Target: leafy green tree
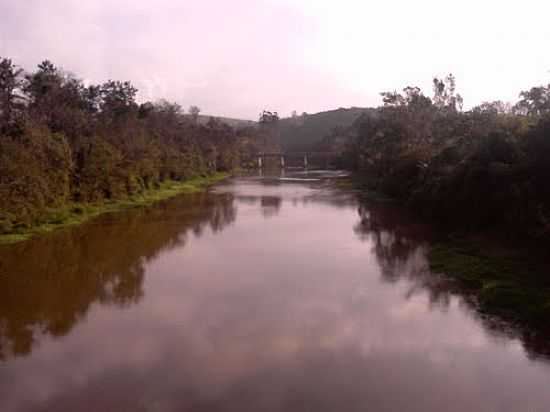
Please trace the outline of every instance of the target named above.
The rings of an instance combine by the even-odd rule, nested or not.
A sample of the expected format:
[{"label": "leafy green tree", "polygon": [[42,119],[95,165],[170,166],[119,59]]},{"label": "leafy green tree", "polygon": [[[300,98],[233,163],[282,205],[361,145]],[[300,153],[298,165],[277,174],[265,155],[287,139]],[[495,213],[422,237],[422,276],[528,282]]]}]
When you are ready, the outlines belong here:
[{"label": "leafy green tree", "polygon": [[22,107],[20,100],[22,96],[19,94],[22,83],[22,69],[19,68],[12,63],[11,59],[4,58],[0,58],[0,132],[7,132],[9,128],[13,125],[14,120],[17,113]]},{"label": "leafy green tree", "polygon": [[71,74],[67,73],[53,65],[50,61],[46,60],[38,65],[38,71],[26,75],[24,90],[29,102],[29,114],[33,120],[46,124],[52,131],[66,134],[69,138],[74,139],[80,136],[92,134],[93,115],[99,110],[99,86],[84,86],[81,81]]},{"label": "leafy green tree", "polygon": [[[136,104],[137,89],[129,82],[109,81],[101,85],[85,85],[82,81],[46,60],[39,64],[35,71],[24,75],[9,59],[0,59],[0,232],[7,232],[50,219],[54,209],[65,206],[72,202],[100,202],[106,199],[119,199],[157,186],[166,179],[181,180],[219,170],[229,170],[240,163],[243,155],[255,153],[263,136],[256,126],[240,131],[214,119],[204,125],[186,115],[178,104],[162,100],[156,103]],[[190,114],[198,116],[199,108],[190,108]],[[16,134],[10,124],[16,120],[18,127]]]},{"label": "leafy green tree", "polygon": [[550,113],[550,84],[546,86],[540,86],[531,88],[529,91],[524,91],[520,93],[521,100],[517,103],[516,108],[517,111],[522,114],[532,116],[541,116]]},{"label": "leafy green tree", "polygon": [[123,82],[110,80],[100,86],[99,93],[101,97],[99,108],[104,115],[108,117],[115,118],[125,114],[127,114],[138,108],[135,100],[137,92],[137,89],[128,81]]},{"label": "leafy green tree", "polygon": [[23,136],[0,138],[0,221],[4,221],[5,227],[29,226],[51,208],[62,206],[71,198],[71,180],[73,168],[73,161],[71,149],[66,139],[63,135],[50,132],[46,127],[26,124]]},{"label": "leafy green tree", "polygon": [[26,83],[24,89],[25,93],[29,97],[30,107],[36,117],[40,117],[47,121],[47,117],[51,108],[55,105],[56,96],[61,88],[63,79],[59,70],[48,59],[39,64],[36,72],[26,75]]}]

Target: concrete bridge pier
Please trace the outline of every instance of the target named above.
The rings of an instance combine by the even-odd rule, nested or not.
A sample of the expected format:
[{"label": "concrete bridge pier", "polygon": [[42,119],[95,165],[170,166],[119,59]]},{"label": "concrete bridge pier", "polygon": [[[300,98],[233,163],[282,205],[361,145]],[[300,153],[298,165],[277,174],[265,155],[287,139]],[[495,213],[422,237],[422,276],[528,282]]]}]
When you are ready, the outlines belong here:
[{"label": "concrete bridge pier", "polygon": [[261,171],[262,167],[262,164],[263,160],[261,155],[259,156],[258,157],[258,167]]},{"label": "concrete bridge pier", "polygon": [[283,155],[281,155],[280,160],[281,169],[284,169],[285,167],[285,159]]},{"label": "concrete bridge pier", "polygon": [[304,156],[304,168],[307,169],[308,169],[308,157],[306,153]]}]

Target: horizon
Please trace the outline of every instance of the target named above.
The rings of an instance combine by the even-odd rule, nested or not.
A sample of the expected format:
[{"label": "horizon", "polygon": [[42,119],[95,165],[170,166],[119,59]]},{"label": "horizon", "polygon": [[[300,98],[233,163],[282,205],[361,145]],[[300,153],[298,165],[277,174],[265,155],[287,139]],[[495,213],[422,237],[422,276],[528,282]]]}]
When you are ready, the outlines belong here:
[{"label": "horizon", "polygon": [[[494,1],[481,4],[468,1],[457,6],[450,2],[428,1],[411,5],[404,1],[393,1],[373,6],[350,0],[334,7],[327,1],[263,1],[239,0],[230,7],[218,1],[191,2],[162,0],[156,4],[121,0],[114,4],[105,0],[84,4],[71,0],[62,0],[53,5],[32,0],[24,3],[0,2],[0,12],[6,21],[0,29],[0,56],[10,58],[24,70],[32,70],[45,58],[87,82],[100,83],[110,79],[131,81],[139,90],[139,101],[166,99],[180,104],[185,110],[195,104],[208,115],[255,121],[262,110],[277,111],[281,117],[288,117],[292,111],[314,113],[345,107],[373,107],[381,104],[380,92],[400,90],[407,86],[419,86],[428,97],[432,95],[431,80],[453,72],[457,81],[457,90],[464,98],[466,109],[487,101],[516,102],[521,91],[550,82],[550,57],[544,52],[550,31],[544,20],[550,7],[533,1],[523,2],[521,9]],[[452,12],[448,12],[445,5],[453,4]]]}]

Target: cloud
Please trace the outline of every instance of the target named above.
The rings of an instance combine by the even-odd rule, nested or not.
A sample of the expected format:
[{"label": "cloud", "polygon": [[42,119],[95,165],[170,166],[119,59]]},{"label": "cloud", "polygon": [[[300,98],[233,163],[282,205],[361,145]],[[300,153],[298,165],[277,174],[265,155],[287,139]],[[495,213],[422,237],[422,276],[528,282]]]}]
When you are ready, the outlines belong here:
[{"label": "cloud", "polygon": [[111,78],[132,81],[140,90],[140,98],[155,100],[162,97],[179,102],[182,106],[197,105],[206,113],[252,118],[265,108],[288,114],[292,110],[312,112],[342,106],[378,104],[380,91],[405,87],[410,84],[419,85],[429,94],[431,76],[454,72],[467,105],[494,99],[514,99],[522,88],[549,81],[550,58],[545,52],[550,30],[544,19],[549,7],[534,1],[524,0],[521,9],[505,2],[442,2],[433,0],[420,2],[393,1],[379,2],[344,0],[336,4],[330,1],[248,0],[157,1],[101,0],[83,2],[79,0],[21,1],[0,0],[0,55],[9,57],[28,70],[45,58],[90,81],[101,82]]}]

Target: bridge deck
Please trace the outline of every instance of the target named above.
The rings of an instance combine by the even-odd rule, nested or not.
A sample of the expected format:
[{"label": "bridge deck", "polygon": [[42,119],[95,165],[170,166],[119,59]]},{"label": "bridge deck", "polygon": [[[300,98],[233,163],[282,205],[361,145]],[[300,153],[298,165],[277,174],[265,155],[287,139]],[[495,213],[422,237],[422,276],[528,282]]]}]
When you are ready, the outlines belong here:
[{"label": "bridge deck", "polygon": [[261,152],[257,154],[257,156],[268,157],[294,156],[305,156],[326,155],[335,155],[338,153],[336,152]]}]

